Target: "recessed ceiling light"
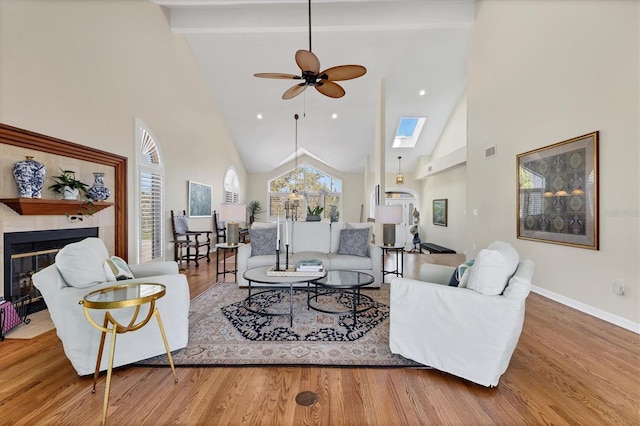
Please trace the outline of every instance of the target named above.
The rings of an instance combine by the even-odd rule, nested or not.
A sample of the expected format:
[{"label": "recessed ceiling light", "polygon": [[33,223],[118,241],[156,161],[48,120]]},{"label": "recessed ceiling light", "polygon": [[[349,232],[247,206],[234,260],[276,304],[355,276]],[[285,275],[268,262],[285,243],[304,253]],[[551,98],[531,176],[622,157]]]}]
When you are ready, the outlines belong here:
[{"label": "recessed ceiling light", "polygon": [[256,119],[260,119],[259,120],[263,118],[262,114],[260,113],[258,113],[256,117],[258,118]]},{"label": "recessed ceiling light", "polygon": [[334,119],[336,119],[338,117],[337,113],[334,113],[330,116]]},{"label": "recessed ceiling light", "polygon": [[420,90],[419,94],[420,96],[424,96],[426,93],[427,92],[423,89],[424,90]]}]

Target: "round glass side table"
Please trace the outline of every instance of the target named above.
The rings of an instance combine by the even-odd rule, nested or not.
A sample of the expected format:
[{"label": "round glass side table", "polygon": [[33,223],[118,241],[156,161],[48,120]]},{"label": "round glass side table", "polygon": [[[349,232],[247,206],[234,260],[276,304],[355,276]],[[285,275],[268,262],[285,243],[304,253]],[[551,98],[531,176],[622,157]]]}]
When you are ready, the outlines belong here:
[{"label": "round glass side table", "polygon": [[[107,414],[116,338],[117,334],[123,334],[141,329],[155,316],[158,323],[175,381],[178,382],[169,346],[159,312],[154,303],[166,294],[165,285],[149,283],[130,283],[105,288],[91,292],[78,302],[83,306],[85,317],[92,326],[101,331],[101,336],[97,359],[92,392],[95,392],[96,384],[99,374],[104,345],[107,333],[111,336],[103,409],[102,425],[105,424]],[[129,307],[135,307],[130,319],[125,325],[115,318],[110,311]],[[105,310],[103,325],[98,324],[90,314],[89,309]],[[141,308],[144,304],[149,304],[148,312],[144,318],[138,318]]]}]

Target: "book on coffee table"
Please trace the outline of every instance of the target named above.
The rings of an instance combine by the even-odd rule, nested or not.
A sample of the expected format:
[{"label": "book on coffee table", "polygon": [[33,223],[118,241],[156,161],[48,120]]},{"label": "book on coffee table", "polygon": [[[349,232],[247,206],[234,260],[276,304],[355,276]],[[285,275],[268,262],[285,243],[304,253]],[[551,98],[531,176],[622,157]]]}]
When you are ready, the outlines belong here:
[{"label": "book on coffee table", "polygon": [[298,271],[304,271],[319,272],[324,270],[322,262],[318,259],[305,259],[298,262],[296,269]]},{"label": "book on coffee table", "polygon": [[290,267],[289,269],[275,270],[275,266],[271,266],[266,272],[267,276],[272,276],[293,277],[297,276],[306,277],[324,277],[325,273],[324,269],[317,271],[297,271],[296,268]]}]

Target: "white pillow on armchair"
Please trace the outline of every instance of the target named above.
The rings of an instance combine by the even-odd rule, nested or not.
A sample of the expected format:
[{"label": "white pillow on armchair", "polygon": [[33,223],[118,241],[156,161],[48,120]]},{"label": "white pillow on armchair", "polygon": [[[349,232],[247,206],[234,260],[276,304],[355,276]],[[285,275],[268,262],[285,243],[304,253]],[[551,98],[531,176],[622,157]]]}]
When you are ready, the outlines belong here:
[{"label": "white pillow on armchair", "polygon": [[519,262],[519,256],[517,252],[510,244],[500,241],[492,242],[486,249],[481,249],[475,259],[474,265],[468,269],[470,270],[467,288],[477,291],[485,295],[498,295],[503,292],[510,278],[514,274]]}]

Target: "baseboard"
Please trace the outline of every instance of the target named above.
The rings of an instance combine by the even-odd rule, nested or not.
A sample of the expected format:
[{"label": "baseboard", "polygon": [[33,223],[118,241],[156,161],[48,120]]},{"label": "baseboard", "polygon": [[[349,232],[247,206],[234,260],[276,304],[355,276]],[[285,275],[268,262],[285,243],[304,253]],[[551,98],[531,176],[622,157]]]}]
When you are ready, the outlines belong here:
[{"label": "baseboard", "polygon": [[602,310],[583,303],[547,290],[536,286],[532,286],[531,290],[540,295],[577,310],[600,319],[638,334],[640,334],[640,324]]}]

